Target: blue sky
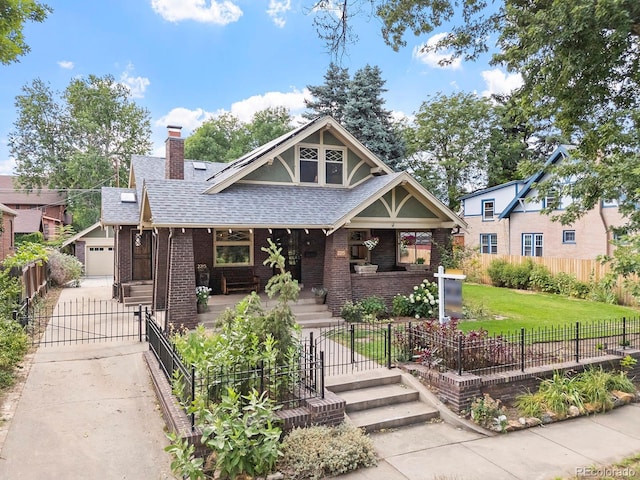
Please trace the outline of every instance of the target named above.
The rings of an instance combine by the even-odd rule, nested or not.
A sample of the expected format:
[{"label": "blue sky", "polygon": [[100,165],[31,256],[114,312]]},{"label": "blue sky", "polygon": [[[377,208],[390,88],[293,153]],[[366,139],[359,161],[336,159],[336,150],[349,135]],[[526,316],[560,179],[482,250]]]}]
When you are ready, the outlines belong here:
[{"label": "blue sky", "polygon": [[[45,0],[54,10],[43,24],[26,24],[25,34],[32,51],[16,63],[0,67],[0,174],[12,173],[13,164],[6,141],[16,118],[14,102],[22,87],[37,77],[49,83],[54,90],[63,91],[73,77],[110,74],[129,87],[136,102],[150,111],[153,131],[154,152],[162,156],[167,124],[182,125],[184,137],[211,115],[230,112],[246,122],[254,112],[273,106],[284,105],[295,116],[303,113],[307,85],[320,85],[331,59],[313,26],[312,0],[108,0]],[[386,81],[386,107],[399,115],[412,115],[431,94],[460,90],[486,95],[490,92],[506,92],[518,85],[519,77],[489,65],[488,56],[474,63],[456,62],[448,68],[437,67],[437,57],[420,55],[419,46],[447,30],[441,30],[424,37],[407,36],[407,46],[396,53],[383,43],[377,19],[364,15],[357,22],[358,41],[342,58],[342,64],[353,73],[367,64],[379,66]]]}]

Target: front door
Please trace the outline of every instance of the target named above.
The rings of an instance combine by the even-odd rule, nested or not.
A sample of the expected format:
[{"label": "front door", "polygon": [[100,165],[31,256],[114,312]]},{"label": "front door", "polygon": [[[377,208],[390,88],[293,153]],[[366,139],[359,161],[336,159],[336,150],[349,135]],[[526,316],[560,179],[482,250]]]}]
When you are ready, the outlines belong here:
[{"label": "front door", "polygon": [[147,230],[140,233],[137,231],[132,232],[133,237],[132,240],[132,280],[152,280],[152,238],[151,231]]},{"label": "front door", "polygon": [[288,230],[274,230],[273,239],[274,243],[283,250],[281,253],[285,259],[285,269],[291,273],[293,279],[294,279],[301,283],[301,265],[300,242],[300,230],[290,230],[290,234]]}]

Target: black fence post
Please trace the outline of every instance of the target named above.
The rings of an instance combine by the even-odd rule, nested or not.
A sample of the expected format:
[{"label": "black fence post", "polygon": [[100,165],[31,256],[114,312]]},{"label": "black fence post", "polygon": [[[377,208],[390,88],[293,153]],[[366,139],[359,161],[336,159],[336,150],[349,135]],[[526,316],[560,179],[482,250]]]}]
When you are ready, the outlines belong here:
[{"label": "black fence post", "polygon": [[458,375],[462,376],[462,369],[463,371],[462,364],[462,356],[463,358],[462,351],[462,335],[458,335],[458,347],[457,351],[458,371]]},{"label": "black fence post", "polygon": [[324,387],[325,385],[325,376],[324,355],[324,351],[320,351],[320,371],[321,369],[320,381],[321,385],[320,386],[321,398],[324,399],[325,397]]},{"label": "black fence post", "polygon": [[576,363],[579,363],[579,341],[580,327],[580,323],[576,321],[575,332],[575,359]]},{"label": "black fence post", "polygon": [[626,317],[623,317],[622,320],[623,331],[622,334],[622,344],[623,350],[625,350],[627,345],[626,328]]},{"label": "black fence post", "polygon": [[350,326],[350,348],[351,352],[350,356],[351,360],[351,364],[355,363],[355,340],[354,329],[354,325],[353,322]]},{"label": "black fence post", "polygon": [[[140,304],[138,308],[138,314],[139,326],[138,324],[139,341],[141,342],[143,341],[142,336],[142,324],[143,320],[142,311],[142,305]],[[144,317],[146,320],[146,315],[148,312],[148,307],[145,307],[145,317]]]},{"label": "black fence post", "polygon": [[408,336],[408,344],[409,352],[408,356],[410,361],[413,360],[413,354],[414,350],[413,345],[413,337],[412,326],[412,322],[408,322],[408,328],[407,332]]},{"label": "black fence post", "polygon": [[521,371],[524,372],[525,370],[525,328],[521,328],[520,348],[521,364]]},{"label": "black fence post", "polygon": [[[190,394],[191,398],[189,399],[191,400],[190,405],[191,403],[192,405],[195,400],[195,366],[191,364],[191,390]],[[195,410],[192,410],[190,417],[191,417],[191,430],[194,431],[195,429]]]},{"label": "black fence post", "polygon": [[392,332],[391,323],[387,323],[387,337],[386,342],[387,350],[386,354],[387,358],[387,368],[391,370],[391,334]]},{"label": "black fence post", "polygon": [[265,392],[264,385],[264,361],[262,360],[261,359],[258,365],[260,376],[260,395]]}]

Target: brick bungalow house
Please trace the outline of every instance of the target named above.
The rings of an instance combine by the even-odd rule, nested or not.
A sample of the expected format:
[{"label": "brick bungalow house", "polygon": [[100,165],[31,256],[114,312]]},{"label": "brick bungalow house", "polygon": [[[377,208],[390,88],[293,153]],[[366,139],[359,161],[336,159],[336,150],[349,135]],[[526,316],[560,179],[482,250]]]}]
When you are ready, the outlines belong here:
[{"label": "brick bungalow house", "polygon": [[17,212],[14,210],[1,203],[0,204],[0,262],[2,262],[5,258],[13,253],[14,245],[14,223]]},{"label": "brick bungalow house", "polygon": [[[581,259],[593,259],[600,255],[612,255],[611,241],[613,237],[610,227],[625,224],[624,219],[618,208],[617,199],[601,200],[597,206],[571,225],[563,225],[559,222],[553,222],[551,216],[540,213],[551,197],[538,199],[539,194],[536,184],[545,181],[549,167],[570,157],[571,146],[559,146],[549,157],[543,169],[526,180],[513,181],[475,192],[462,197],[462,215],[468,226],[464,236],[464,244],[469,247],[479,247],[481,253],[488,254],[535,256]],[[561,199],[560,209],[569,204],[571,199],[567,197]]]},{"label": "brick bungalow house", "polygon": [[[407,293],[428,274],[424,271],[411,271],[404,267],[418,255],[427,257],[427,266],[433,270],[439,263],[438,250],[425,248],[432,242],[444,245],[452,228],[466,226],[462,220],[405,172],[394,172],[334,120],[325,116],[316,119],[227,164],[184,160],[184,139],[180,137],[180,127],[170,127],[166,145],[166,158],[132,156],[129,188],[102,188],[102,224],[115,227],[114,294],[122,300],[129,284],[149,281],[153,286],[152,310],[167,310],[167,322],[192,326],[197,322],[195,288],[198,283],[208,284],[216,294],[225,293],[230,284],[263,288],[273,271],[262,263],[267,256],[261,250],[269,237],[282,247],[288,270],[307,289],[320,285],[328,289],[327,304],[336,315],[345,301],[377,294],[389,301],[396,293]],[[378,265],[377,273],[358,274],[355,267],[366,263]],[[375,237],[380,240],[373,250],[366,249],[364,242]]]}]

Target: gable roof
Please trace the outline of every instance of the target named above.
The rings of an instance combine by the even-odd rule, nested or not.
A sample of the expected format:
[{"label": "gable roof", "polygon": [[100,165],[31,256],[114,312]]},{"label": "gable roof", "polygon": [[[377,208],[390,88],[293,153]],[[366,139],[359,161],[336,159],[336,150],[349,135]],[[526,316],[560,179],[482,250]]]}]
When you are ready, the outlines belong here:
[{"label": "gable roof", "polygon": [[14,233],[32,233],[41,231],[43,212],[38,209],[22,209],[18,211],[14,221]]},{"label": "gable roof", "polygon": [[0,204],[0,211],[6,213],[10,215],[16,216],[18,213],[17,211],[12,209],[1,203]]},{"label": "gable roof", "polygon": [[244,155],[207,180],[212,184],[203,193],[218,193],[248,174],[268,162],[306,137],[323,129],[330,129],[332,133],[344,139],[357,154],[367,159],[388,174],[393,173],[392,169],[379,159],[367,148],[330,116],[320,116],[305,124]]},{"label": "gable roof", "polygon": [[66,240],[62,243],[61,247],[64,247],[74,242],[83,237],[89,233],[99,228],[103,228],[100,221],[88,227],[82,231],[74,235]]},{"label": "gable roof", "polygon": [[29,191],[20,187],[14,186],[14,180],[16,177],[8,175],[0,175],[0,202],[6,204],[19,205],[39,205],[43,206],[64,205],[67,203],[64,195],[52,190],[45,188],[38,190]]},{"label": "gable roof", "polygon": [[564,145],[559,145],[551,154],[545,163],[542,169],[529,178],[523,188],[512,200],[499,216],[498,219],[503,219],[509,217],[513,210],[519,203],[522,200],[530,193],[532,189],[543,177],[547,172],[549,167],[564,158],[569,157],[569,150],[575,147]]},{"label": "gable roof", "polygon": [[516,185],[525,185],[527,181],[519,180],[514,180],[508,182],[493,186],[477,190],[460,197],[460,201],[475,197],[487,193]]},{"label": "gable roof", "polygon": [[346,224],[354,216],[393,188],[403,183],[411,183],[413,188],[440,214],[438,221],[452,225],[467,225],[441,202],[423,188],[404,171],[375,177],[353,188],[318,188],[314,186],[242,184],[235,184],[214,195],[202,193],[202,183],[177,180],[152,180],[145,182],[141,212],[140,223],[160,227],[182,227],[189,228],[217,226],[227,228],[249,227],[320,228],[332,231]]},{"label": "gable roof", "polygon": [[101,223],[104,225],[138,225],[140,204],[137,196],[135,202],[122,202],[122,193],[136,194],[136,190],[131,188],[102,187],[101,192],[102,197],[101,202]]}]

